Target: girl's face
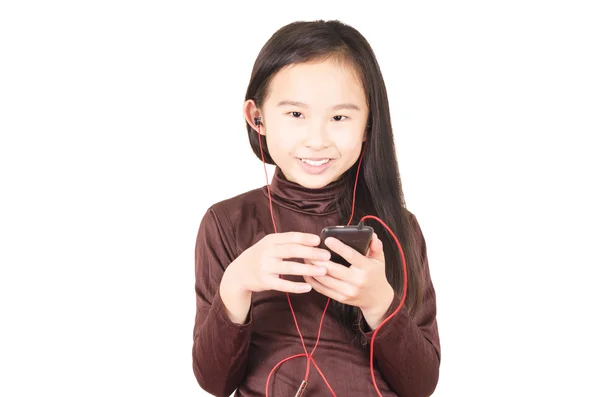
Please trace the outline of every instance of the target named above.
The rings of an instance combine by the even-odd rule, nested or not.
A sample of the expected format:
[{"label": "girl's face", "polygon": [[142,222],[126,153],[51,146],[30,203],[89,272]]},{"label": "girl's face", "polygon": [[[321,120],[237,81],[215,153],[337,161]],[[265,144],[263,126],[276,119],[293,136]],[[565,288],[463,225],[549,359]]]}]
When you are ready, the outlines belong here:
[{"label": "girl's face", "polygon": [[261,116],[263,123],[259,131],[266,136],[269,152],[274,161],[281,169],[287,179],[308,188],[320,188],[336,180],[355,163],[360,155],[362,144],[366,139],[366,125],[369,113],[365,95],[360,79],[353,69],[334,59],[317,63],[306,63],[290,65],[280,70],[271,81],[267,98],[260,112],[252,101],[247,101],[245,105],[246,117],[249,122],[255,117]]}]

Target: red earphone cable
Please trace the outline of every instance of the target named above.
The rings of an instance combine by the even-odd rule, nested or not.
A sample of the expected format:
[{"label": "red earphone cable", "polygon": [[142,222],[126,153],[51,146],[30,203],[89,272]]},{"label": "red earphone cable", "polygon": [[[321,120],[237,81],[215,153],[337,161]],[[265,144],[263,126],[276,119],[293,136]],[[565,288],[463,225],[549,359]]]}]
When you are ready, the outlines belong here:
[{"label": "red earphone cable", "polygon": [[373,384],[377,392],[378,396],[382,397],[376,383],[374,371],[374,344],[375,338],[382,326],[400,311],[404,304],[406,298],[407,286],[407,269],[405,255],[399,240],[389,227],[382,220],[375,216],[371,215],[366,215],[360,220],[370,219],[374,219],[380,222],[393,237],[401,253],[403,269],[403,284],[401,301],[395,311],[385,319],[378,325],[373,333],[370,346],[370,370]]},{"label": "red earphone cable", "polygon": [[[268,389],[271,377],[278,367],[290,360],[301,357],[307,357],[307,367],[304,379],[301,388],[297,392],[296,397],[300,397],[303,393],[303,387],[308,381],[311,361],[315,367],[327,386],[332,395],[336,397],[335,393],[327,381],[326,378],[314,360],[313,355],[318,345],[320,339],[323,322],[330,300],[328,299],[321,317],[316,342],[310,354],[308,352],[301,332],[296,317],[289,294],[286,292],[288,302],[298,334],[299,334],[304,353],[295,355],[282,360],[273,367],[267,379],[266,386],[266,397],[270,396]],[[374,344],[375,338],[382,326],[398,313],[403,306],[406,298],[407,282],[407,272],[405,256],[401,245],[398,239],[391,229],[382,220],[375,216],[371,215],[366,215],[361,220],[362,223],[365,219],[374,219],[380,222],[393,237],[401,253],[403,268],[403,288],[401,302],[394,312],[385,319],[375,330],[372,336],[370,348],[370,371],[373,384],[379,397],[383,397],[376,383],[374,369]],[[265,176],[266,178],[270,209],[271,216],[275,232],[278,233],[273,212],[270,188],[260,133],[260,124],[258,124],[258,138]],[[356,192],[362,159],[365,151],[361,154],[358,167],[353,191],[352,208],[350,218],[347,225],[351,223],[354,213]]]},{"label": "red earphone cable", "polygon": [[351,214],[348,222],[347,225],[350,225],[354,215],[356,193],[358,181],[360,171],[363,157],[367,143],[365,140],[365,148],[363,148],[363,152],[362,152],[360,157],[355,180],[353,192],[352,201]]}]

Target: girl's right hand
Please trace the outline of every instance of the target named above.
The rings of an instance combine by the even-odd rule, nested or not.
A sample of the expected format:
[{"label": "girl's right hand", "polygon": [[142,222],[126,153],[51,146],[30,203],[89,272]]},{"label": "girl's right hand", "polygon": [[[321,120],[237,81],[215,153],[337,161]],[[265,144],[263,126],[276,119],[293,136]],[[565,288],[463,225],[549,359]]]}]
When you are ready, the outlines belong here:
[{"label": "girl's right hand", "polygon": [[232,284],[240,288],[242,292],[250,293],[271,290],[293,293],[304,293],[309,292],[311,288],[310,284],[303,282],[294,282],[280,278],[279,275],[316,276],[322,276],[326,274],[326,270],[311,264],[294,262],[287,259],[294,258],[309,260],[322,260],[326,261],[330,259],[329,251],[317,247],[321,241],[318,235],[296,232],[268,234],[246,250],[230,264],[225,273]]}]

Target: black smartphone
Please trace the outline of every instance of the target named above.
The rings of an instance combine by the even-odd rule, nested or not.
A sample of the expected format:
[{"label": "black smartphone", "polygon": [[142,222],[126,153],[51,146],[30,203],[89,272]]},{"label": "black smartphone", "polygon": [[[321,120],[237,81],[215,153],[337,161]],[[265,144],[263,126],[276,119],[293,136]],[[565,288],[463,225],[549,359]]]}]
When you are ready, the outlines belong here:
[{"label": "black smartphone", "polygon": [[339,240],[364,255],[368,252],[369,245],[375,230],[371,227],[363,225],[349,225],[347,226],[331,226],[323,228],[321,232],[321,242],[319,247],[328,250],[331,254],[331,261],[337,263],[341,264],[347,267],[351,267],[351,264],[324,244],[325,239],[328,237],[333,237]]}]

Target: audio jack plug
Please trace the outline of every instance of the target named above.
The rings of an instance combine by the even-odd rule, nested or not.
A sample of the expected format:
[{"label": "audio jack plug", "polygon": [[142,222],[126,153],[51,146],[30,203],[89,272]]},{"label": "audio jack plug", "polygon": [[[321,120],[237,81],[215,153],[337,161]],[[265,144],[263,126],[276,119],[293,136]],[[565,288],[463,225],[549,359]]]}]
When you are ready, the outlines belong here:
[{"label": "audio jack plug", "polygon": [[307,386],[307,381],[303,380],[296,394],[295,393],[295,397],[302,397]]}]

